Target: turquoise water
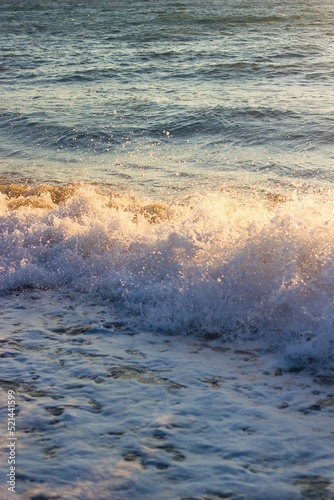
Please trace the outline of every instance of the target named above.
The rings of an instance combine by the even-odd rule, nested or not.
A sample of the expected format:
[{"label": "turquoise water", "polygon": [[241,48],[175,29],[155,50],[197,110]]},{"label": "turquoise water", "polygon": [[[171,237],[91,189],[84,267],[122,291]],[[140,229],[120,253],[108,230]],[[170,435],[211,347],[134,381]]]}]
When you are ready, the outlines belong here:
[{"label": "turquoise water", "polygon": [[[333,81],[334,3],[326,1],[127,1],[16,1],[0,1],[0,323],[2,409],[7,407],[7,390],[16,392],[18,453],[17,464],[17,497],[21,500],[43,498],[111,500],[205,500],[332,499],[334,494],[333,391],[334,318]],[[7,498],[6,482],[0,479],[0,496]],[[2,446],[0,454],[7,465],[7,448]],[[0,411],[6,430],[8,413]]]}]

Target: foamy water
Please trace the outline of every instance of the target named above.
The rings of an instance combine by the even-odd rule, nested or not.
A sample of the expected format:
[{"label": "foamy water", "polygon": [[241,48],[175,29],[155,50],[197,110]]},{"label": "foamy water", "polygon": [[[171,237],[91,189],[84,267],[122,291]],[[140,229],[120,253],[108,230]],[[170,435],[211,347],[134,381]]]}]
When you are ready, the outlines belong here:
[{"label": "foamy water", "polygon": [[293,194],[285,197],[268,193],[224,191],[190,196],[172,204],[138,199],[113,192],[104,194],[87,185],[56,188],[48,186],[30,187],[6,186],[8,195],[2,195],[1,287],[3,291],[34,289],[52,289],[65,292],[72,291],[112,302],[117,310],[127,314],[131,327],[182,334],[189,333],[263,337],[269,348],[284,348],[286,344],[291,355],[310,357],[331,357],[333,342],[333,241],[334,230],[332,194],[328,191],[304,195]]},{"label": "foamy water", "polygon": [[[190,498],[229,498],[266,499],[333,498],[333,355],[332,246],[333,222],[329,216],[333,204],[331,191],[284,195],[262,192],[229,190],[189,196],[170,203],[137,198],[94,186],[5,185],[1,189],[1,324],[3,408],[7,390],[15,391],[17,406],[17,498],[56,497],[67,499]],[[1,495],[10,499],[6,485],[2,484]],[[6,463],[8,449],[2,447],[1,456]]]},{"label": "foamy water", "polygon": [[[333,495],[333,369],[316,365],[312,368],[285,362],[274,353],[264,353],[262,341],[234,339],[227,341],[135,331],[128,328],[126,317],[114,315],[108,303],[88,301],[77,304],[70,296],[53,292],[35,291],[14,294],[2,303],[7,307],[1,312],[2,365],[6,378],[1,380],[3,407],[7,405],[6,394],[8,389],[15,391],[19,410],[17,418],[17,497],[21,500],[42,496],[47,498],[80,499],[180,498],[306,499],[311,498],[331,499]],[[3,481],[0,492],[3,498],[10,498]],[[6,462],[8,450],[3,446],[0,457]]]},{"label": "foamy water", "polygon": [[6,479],[9,452],[6,446],[8,390],[16,395],[16,495],[18,499],[143,500],[272,500],[334,499],[333,410],[334,406],[333,145],[333,3],[327,0],[286,2],[174,1],[117,1],[0,1],[0,295],[1,425],[4,432],[0,451],[5,473],[0,478],[0,498],[11,498]]}]

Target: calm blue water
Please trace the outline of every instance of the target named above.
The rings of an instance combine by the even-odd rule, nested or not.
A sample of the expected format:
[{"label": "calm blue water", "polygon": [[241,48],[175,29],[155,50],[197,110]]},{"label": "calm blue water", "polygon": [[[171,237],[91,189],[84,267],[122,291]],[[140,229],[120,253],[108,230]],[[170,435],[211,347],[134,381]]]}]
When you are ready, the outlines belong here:
[{"label": "calm blue water", "polygon": [[[334,201],[332,192],[334,183],[334,3],[328,0],[258,1],[61,0],[47,1],[0,1],[0,284],[1,386],[6,396],[8,388],[17,391],[20,453],[18,464],[19,500],[49,498],[75,499],[206,500],[331,499],[333,492]],[[0,478],[0,497],[8,493]]]}]

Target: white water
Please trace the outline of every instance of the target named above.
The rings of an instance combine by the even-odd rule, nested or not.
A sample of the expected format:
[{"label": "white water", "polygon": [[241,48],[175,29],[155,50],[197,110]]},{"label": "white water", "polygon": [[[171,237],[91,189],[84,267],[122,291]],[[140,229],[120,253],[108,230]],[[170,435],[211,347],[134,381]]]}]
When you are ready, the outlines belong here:
[{"label": "white water", "polygon": [[333,242],[334,238],[333,201],[331,193],[316,193],[299,196],[282,197],[260,193],[238,193],[231,191],[192,196],[173,204],[140,200],[116,193],[102,194],[89,186],[60,188],[59,196],[69,197],[58,205],[51,200],[55,195],[51,187],[45,186],[29,190],[21,197],[2,196],[1,239],[1,290],[52,289],[75,293],[96,296],[112,302],[119,313],[126,315],[132,328],[175,333],[215,334],[225,336],[262,337],[269,348],[285,349],[294,356],[326,358],[332,355],[334,310],[333,303]]},{"label": "white water", "polygon": [[[333,499],[333,482],[334,441],[333,426],[334,396],[334,377],[332,368],[317,366],[296,369],[275,354],[264,354],[262,342],[235,339],[231,342],[132,331],[112,313],[108,304],[88,302],[76,305],[71,298],[54,292],[36,291],[15,294],[2,302],[6,307],[1,311],[2,379],[1,406],[6,409],[8,389],[15,390],[18,405],[17,426],[17,499],[22,500],[37,498],[53,498],[86,500],[175,499],[217,500],[222,498],[252,500]],[[0,490],[1,498],[11,499],[2,480]],[[2,446],[1,460],[6,464],[8,450]],[[6,422],[6,412],[1,410],[1,421]]]}]

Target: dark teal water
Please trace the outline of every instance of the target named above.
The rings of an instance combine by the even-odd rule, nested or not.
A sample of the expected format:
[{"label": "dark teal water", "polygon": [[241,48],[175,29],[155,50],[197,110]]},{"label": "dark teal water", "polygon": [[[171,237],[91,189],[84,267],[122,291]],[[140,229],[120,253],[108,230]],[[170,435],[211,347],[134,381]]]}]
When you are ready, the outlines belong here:
[{"label": "dark teal water", "polygon": [[284,188],[312,183],[323,184],[332,183],[333,142],[333,39],[334,7],[332,2],[279,2],[259,1],[255,2],[203,1],[184,2],[108,1],[102,0],[94,3],[70,1],[34,2],[1,2],[0,31],[0,77],[1,92],[0,115],[1,171],[5,176],[50,181],[89,181],[108,182],[126,189],[165,196],[178,189],[191,190],[200,183],[209,189],[228,182],[240,184],[266,183]]}]

